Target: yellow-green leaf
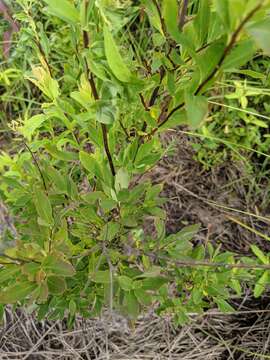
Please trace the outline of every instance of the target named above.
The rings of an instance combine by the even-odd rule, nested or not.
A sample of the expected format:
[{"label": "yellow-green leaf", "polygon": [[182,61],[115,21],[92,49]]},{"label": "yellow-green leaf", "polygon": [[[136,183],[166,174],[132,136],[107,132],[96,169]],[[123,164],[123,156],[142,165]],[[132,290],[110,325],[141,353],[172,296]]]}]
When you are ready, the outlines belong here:
[{"label": "yellow-green leaf", "polygon": [[57,258],[56,259],[54,255],[50,255],[45,259],[42,265],[45,272],[48,273],[58,275],[62,277],[70,277],[74,275],[75,274],[75,270],[73,266],[68,262],[62,259]]},{"label": "yellow-green leaf", "polygon": [[0,295],[0,303],[3,304],[13,304],[19,301],[26,299],[26,297],[32,293],[37,286],[36,284],[25,281],[24,281],[17,284],[11,286],[5,289],[5,291],[2,291]]},{"label": "yellow-green leaf", "polygon": [[119,51],[111,32],[105,24],[104,25],[103,30],[104,38],[104,42],[105,52],[108,63],[109,66],[116,78],[123,82],[129,82],[131,79],[131,73],[130,71],[123,60],[123,59]]},{"label": "yellow-green leaf", "polygon": [[49,199],[47,195],[41,190],[37,188],[35,190],[35,204],[38,215],[42,222],[40,224],[45,226],[49,226],[53,225],[54,222],[53,217],[51,204]]},{"label": "yellow-green leaf", "polygon": [[74,24],[78,23],[80,20],[80,14],[79,12],[72,3],[66,0],[44,0],[49,6],[48,8],[49,12],[67,22]]},{"label": "yellow-green leaf", "polygon": [[263,292],[265,291],[266,285],[269,281],[269,271],[265,271],[256,284],[254,290],[254,297],[256,298],[260,297]]},{"label": "yellow-green leaf", "polygon": [[178,24],[178,7],[177,0],[164,0],[163,3],[163,16],[167,30],[174,40],[178,38],[179,31]]}]

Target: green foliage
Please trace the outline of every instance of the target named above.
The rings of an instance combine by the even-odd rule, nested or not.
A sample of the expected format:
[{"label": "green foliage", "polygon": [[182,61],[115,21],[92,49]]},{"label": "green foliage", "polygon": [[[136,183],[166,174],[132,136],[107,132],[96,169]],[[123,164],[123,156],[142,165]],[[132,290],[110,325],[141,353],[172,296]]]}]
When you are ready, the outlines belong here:
[{"label": "green foliage", "polygon": [[[174,234],[167,235],[165,229],[166,213],[162,206],[166,200],[160,196],[162,184],[154,185],[143,176],[170,150],[163,147],[159,134],[172,126],[184,124],[192,128],[205,127],[212,88],[219,89],[221,81],[226,81],[229,71],[245,64],[254,54],[258,45],[265,50],[265,27],[269,3],[257,1],[237,1],[237,11],[232,10],[233,1],[195,1],[183,18],[179,20],[180,9],[177,1],[140,1],[131,6],[117,1],[58,1],[47,0],[35,6],[30,0],[18,0],[17,18],[21,25],[20,38],[29,41],[24,65],[17,65],[30,90],[29,101],[35,100],[38,106],[25,109],[12,124],[13,134],[21,145],[10,155],[2,151],[0,157],[0,197],[8,206],[18,233],[15,246],[7,248],[0,260],[1,304],[35,305],[40,318],[47,316],[52,319],[63,318],[69,310],[70,323],[77,312],[85,316],[96,316],[104,306],[117,309],[133,319],[150,306],[155,306],[159,314],[174,314],[177,323],[188,321],[188,312],[201,312],[215,303],[221,311],[233,311],[229,301],[232,291],[241,295],[241,283],[248,278],[256,282],[254,294],[260,296],[268,280],[268,271],[257,269],[248,269],[232,266],[238,259],[231,253],[220,253],[209,244],[194,246],[191,239],[199,233],[199,226],[191,225]],[[150,221],[156,226],[150,236],[147,228]],[[6,69],[1,76],[8,87],[8,75]],[[253,248],[260,261],[263,257]]]}]

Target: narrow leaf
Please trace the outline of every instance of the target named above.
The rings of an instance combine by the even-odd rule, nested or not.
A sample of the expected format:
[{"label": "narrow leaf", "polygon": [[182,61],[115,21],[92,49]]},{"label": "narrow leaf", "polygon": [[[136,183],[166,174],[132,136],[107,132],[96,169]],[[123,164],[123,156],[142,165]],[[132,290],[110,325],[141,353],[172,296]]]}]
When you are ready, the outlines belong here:
[{"label": "narrow leaf", "polygon": [[109,66],[113,73],[120,81],[125,82],[129,82],[131,78],[131,73],[122,58],[111,32],[105,24],[104,25],[103,30],[104,38],[104,42],[105,52],[108,63]]},{"label": "narrow leaf", "polygon": [[163,16],[167,30],[174,40],[178,37],[180,30],[179,32],[178,23],[178,7],[177,0],[164,0],[163,3]]},{"label": "narrow leaf", "polygon": [[265,291],[266,285],[269,281],[269,272],[267,271],[265,271],[256,284],[254,290],[254,297],[256,298],[260,297],[263,292]]},{"label": "narrow leaf", "polygon": [[263,264],[269,264],[269,261],[268,256],[265,255],[262,250],[261,250],[255,245],[251,245],[251,248],[253,252],[257,257]]}]

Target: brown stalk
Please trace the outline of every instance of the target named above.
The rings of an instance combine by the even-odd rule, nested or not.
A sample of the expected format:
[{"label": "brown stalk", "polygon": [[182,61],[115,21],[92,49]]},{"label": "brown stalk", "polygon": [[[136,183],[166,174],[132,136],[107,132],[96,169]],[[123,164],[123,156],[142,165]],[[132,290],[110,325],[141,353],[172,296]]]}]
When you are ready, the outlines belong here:
[{"label": "brown stalk", "polygon": [[180,7],[179,16],[179,22],[178,27],[179,25],[179,30],[182,30],[185,23],[186,13],[187,15],[188,0],[183,0],[183,3],[181,9]]}]

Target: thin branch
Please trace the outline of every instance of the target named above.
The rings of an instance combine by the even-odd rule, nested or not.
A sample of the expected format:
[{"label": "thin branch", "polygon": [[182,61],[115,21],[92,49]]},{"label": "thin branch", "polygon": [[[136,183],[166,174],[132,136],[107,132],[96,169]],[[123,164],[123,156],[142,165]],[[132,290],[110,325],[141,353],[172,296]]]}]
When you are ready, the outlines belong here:
[{"label": "thin branch", "polygon": [[46,184],[45,179],[38,162],[34,154],[30,148],[27,144],[27,143],[23,141],[24,146],[25,146],[30,153],[35,164],[40,174],[40,176],[42,180],[44,189],[45,189],[45,190],[47,194],[48,190]]},{"label": "thin branch", "polygon": [[109,163],[112,175],[115,176],[116,174],[114,166],[112,157],[110,151],[108,143],[108,135],[107,128],[105,124],[101,124],[103,137],[103,141],[106,153]]},{"label": "thin branch", "polygon": [[200,261],[192,260],[181,260],[173,259],[165,255],[161,255],[151,252],[141,252],[141,253],[154,259],[155,260],[159,259],[162,260],[172,263],[175,265],[183,267],[189,267],[193,268],[200,267],[223,268],[228,269],[232,269],[236,268],[241,269],[247,269],[254,270],[258,269],[265,270],[270,270],[270,264],[257,264],[235,263],[235,264],[219,262]]},{"label": "thin branch", "polygon": [[138,257],[141,256],[147,256],[153,259],[153,261],[162,260],[172,264],[180,267],[191,268],[207,267],[214,268],[234,269],[265,270],[270,270],[270,264],[250,264],[241,262],[233,263],[218,262],[203,260],[182,260],[174,259],[166,255],[160,254],[155,253],[157,252],[146,251],[139,249],[133,248],[132,246],[128,246],[128,250],[130,255]]},{"label": "thin branch", "polygon": [[158,0],[152,0],[156,8],[157,9],[161,24],[162,30],[165,36],[167,32],[166,33],[166,28],[165,23],[163,18],[162,13],[160,6],[158,2]]},{"label": "thin branch", "polygon": [[233,34],[229,43],[226,47],[217,65],[216,66],[206,79],[200,84],[195,93],[195,95],[198,95],[205,86],[205,85],[209,83],[219,70],[224,61],[231,51],[237,40],[238,35],[239,35],[243,28],[249,20],[253,17],[256,12],[260,10],[264,2],[260,2],[256,7],[252,9],[242,21],[238,27]]},{"label": "thin branch", "polygon": [[183,3],[181,9],[180,7],[179,16],[179,22],[178,26],[180,31],[182,31],[183,27],[185,23],[186,13],[187,15],[188,0],[183,0]]},{"label": "thin branch", "polygon": [[139,96],[142,104],[146,112],[147,111],[148,112],[149,111],[149,107],[148,107],[142,94],[140,93],[139,92]]},{"label": "thin branch", "polygon": [[150,99],[149,102],[148,107],[150,107],[154,106],[155,103],[157,99],[159,92],[162,81],[166,73],[164,68],[163,65],[160,69],[160,78],[159,85],[154,89]]}]

